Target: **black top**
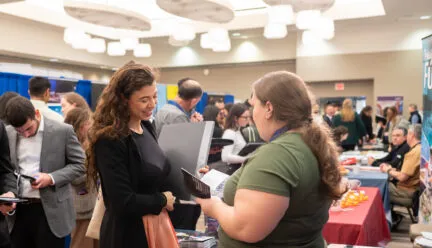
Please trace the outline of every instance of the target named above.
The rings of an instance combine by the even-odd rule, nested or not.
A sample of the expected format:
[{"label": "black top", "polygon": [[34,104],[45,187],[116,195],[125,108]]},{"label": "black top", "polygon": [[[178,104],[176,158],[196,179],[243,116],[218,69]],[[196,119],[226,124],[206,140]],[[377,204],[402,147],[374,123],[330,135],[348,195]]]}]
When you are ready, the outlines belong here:
[{"label": "black top", "polygon": [[417,124],[422,124],[422,119],[418,111],[414,111],[410,113],[409,121],[412,125],[413,124],[412,121],[413,116],[417,116],[418,120]]},{"label": "black top", "polygon": [[[13,173],[14,169],[10,161],[10,153],[8,137],[6,131],[5,126],[1,120],[0,122],[0,194],[2,194],[10,191],[17,195],[16,179]],[[2,214],[0,217],[0,247],[9,247],[10,243],[10,237],[5,218]]]},{"label": "black top", "polygon": [[100,138],[95,145],[95,155],[96,163],[101,179],[101,183],[106,211],[102,222],[100,236],[100,246],[106,248],[141,247],[148,247],[144,228],[142,220],[142,216],[150,214],[156,215],[159,214],[166,204],[166,199],[162,193],[170,189],[163,189],[162,185],[170,169],[166,159],[156,141],[154,130],[150,122],[143,122],[145,132],[141,135],[135,134],[119,139]]},{"label": "black top", "polygon": [[0,123],[0,194],[2,194],[10,191],[17,195],[16,180],[14,173],[14,169],[11,163],[10,158],[10,153],[8,137],[6,131],[5,126],[1,120]]},{"label": "black top", "polygon": [[375,160],[372,165],[373,166],[381,166],[379,165],[383,163],[387,163],[389,164],[394,168],[398,170],[400,170],[404,159],[404,156],[410,149],[409,145],[405,142],[404,143],[398,146],[392,148],[389,154],[383,158]]},{"label": "black top", "polygon": [[372,123],[372,117],[366,116],[368,115],[361,114],[361,120],[362,120],[366,130],[367,136],[368,134],[370,140],[371,139],[374,137]]}]

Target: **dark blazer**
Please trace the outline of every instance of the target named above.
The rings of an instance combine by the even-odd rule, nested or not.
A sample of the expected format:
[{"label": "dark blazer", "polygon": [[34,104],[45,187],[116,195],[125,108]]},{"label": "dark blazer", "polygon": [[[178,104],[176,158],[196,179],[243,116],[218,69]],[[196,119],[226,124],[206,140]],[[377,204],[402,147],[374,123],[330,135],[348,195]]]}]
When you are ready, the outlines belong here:
[{"label": "dark blazer", "polygon": [[410,146],[405,142],[399,146],[393,148],[388,155],[380,159],[375,160],[372,164],[372,166],[381,166],[379,165],[383,163],[387,163],[389,164],[394,168],[398,170],[400,170],[404,159],[405,154],[410,151]]},{"label": "dark blazer", "polygon": [[[166,204],[166,199],[163,194],[162,184],[167,175],[161,175],[159,168],[149,163],[149,159],[141,156],[138,150],[142,148],[138,147],[131,134],[127,136],[119,139],[99,138],[94,147],[96,165],[101,177],[101,183],[106,211],[102,221],[100,236],[100,247],[109,248],[140,247],[148,247],[145,231],[142,220],[142,216],[151,214],[158,215],[162,210]],[[152,137],[156,140],[156,136],[152,125],[148,122],[143,122],[144,127],[144,132],[150,132]],[[159,149],[154,147],[154,142],[148,142],[147,146],[152,146],[151,148]]]},{"label": "dark blazer", "polygon": [[2,194],[10,191],[17,195],[16,180],[14,173],[14,169],[11,163],[10,157],[10,153],[8,137],[6,131],[4,124],[0,120],[0,194]]},{"label": "dark blazer", "polygon": [[372,122],[372,117],[366,116],[368,115],[361,114],[360,116],[366,130],[366,134],[368,135],[370,139],[372,139],[374,138]]},{"label": "dark blazer", "polygon": [[[2,194],[10,191],[17,195],[16,180],[13,172],[14,170],[12,165],[10,161],[10,153],[8,139],[4,124],[0,120],[0,194]],[[10,238],[7,223],[5,218],[2,214],[0,217],[0,247],[8,247],[10,244]]]},{"label": "dark blazer", "polygon": [[333,123],[331,119],[326,115],[323,115],[323,119],[331,129],[333,127]]}]

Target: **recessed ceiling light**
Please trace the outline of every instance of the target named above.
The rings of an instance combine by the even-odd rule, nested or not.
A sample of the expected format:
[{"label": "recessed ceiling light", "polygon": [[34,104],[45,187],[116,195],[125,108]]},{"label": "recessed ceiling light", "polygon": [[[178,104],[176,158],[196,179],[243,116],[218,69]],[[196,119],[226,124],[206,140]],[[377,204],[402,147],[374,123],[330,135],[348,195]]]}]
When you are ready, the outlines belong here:
[{"label": "recessed ceiling light", "polygon": [[248,36],[244,35],[245,36],[241,36],[242,39],[248,39]]},{"label": "recessed ceiling light", "polygon": [[233,33],[232,34],[233,37],[237,37],[241,36],[241,34],[237,32]]},{"label": "recessed ceiling light", "polygon": [[116,67],[112,68],[113,71],[116,71],[120,68],[114,68]]},{"label": "recessed ceiling light", "polygon": [[55,58],[52,58],[48,60],[51,62],[58,62],[59,60]]},{"label": "recessed ceiling light", "polygon": [[431,16],[421,16],[420,19],[423,20],[431,19]]}]

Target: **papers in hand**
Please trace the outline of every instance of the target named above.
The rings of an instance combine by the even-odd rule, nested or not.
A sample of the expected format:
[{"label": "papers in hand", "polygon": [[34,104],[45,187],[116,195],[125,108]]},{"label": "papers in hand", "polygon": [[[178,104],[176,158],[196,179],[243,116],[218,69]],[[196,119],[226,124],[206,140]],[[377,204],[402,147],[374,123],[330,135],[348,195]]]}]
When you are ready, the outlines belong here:
[{"label": "papers in hand", "polygon": [[222,183],[227,180],[228,177],[229,179],[229,175],[228,175],[216,170],[211,170],[205,174],[201,179],[201,181],[210,186],[211,190],[216,190],[220,185]]}]

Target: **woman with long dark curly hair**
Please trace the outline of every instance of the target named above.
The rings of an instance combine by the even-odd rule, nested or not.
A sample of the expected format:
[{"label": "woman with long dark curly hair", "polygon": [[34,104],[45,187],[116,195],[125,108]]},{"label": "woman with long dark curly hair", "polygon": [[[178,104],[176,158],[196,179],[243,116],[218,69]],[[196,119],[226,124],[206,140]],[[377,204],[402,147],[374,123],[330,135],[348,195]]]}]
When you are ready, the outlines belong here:
[{"label": "woman with long dark curly hair", "polygon": [[97,184],[98,175],[100,179],[106,210],[102,223],[100,234],[100,246],[106,248],[143,247],[149,247],[142,216],[166,214],[164,210],[173,211],[174,198],[171,192],[163,192],[162,186],[170,170],[168,161],[157,143],[155,133],[149,120],[157,101],[156,76],[155,70],[147,66],[133,63],[129,63],[115,72],[108,85],[102,93],[93,117],[93,124],[89,133],[89,146],[87,150],[87,174],[93,185]]},{"label": "woman with long dark curly hair", "polygon": [[253,84],[253,116],[261,138],[269,143],[262,146],[232,175],[225,185],[223,202],[220,198],[197,199],[205,214],[218,220],[220,226],[218,247],[234,247],[238,248],[257,247],[325,247],[322,230],[329,217],[329,209],[333,200],[339,198],[343,192],[340,185],[341,177],[338,168],[338,156],[335,144],[332,140],[328,130],[312,120],[312,107],[309,92],[303,80],[293,73],[281,71],[269,73]]}]

